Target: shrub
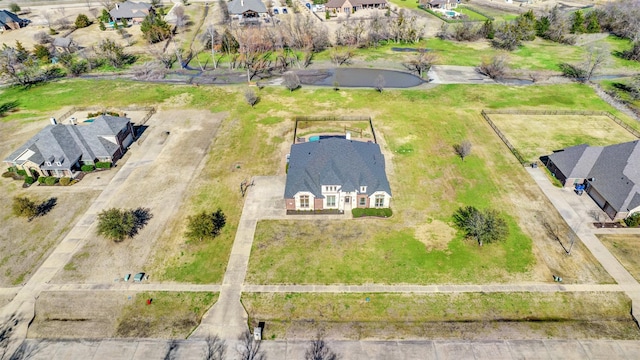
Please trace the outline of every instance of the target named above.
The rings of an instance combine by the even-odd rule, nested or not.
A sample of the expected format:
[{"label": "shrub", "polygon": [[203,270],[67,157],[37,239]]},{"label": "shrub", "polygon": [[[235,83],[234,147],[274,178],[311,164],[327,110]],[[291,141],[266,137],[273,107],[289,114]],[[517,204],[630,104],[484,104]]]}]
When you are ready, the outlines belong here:
[{"label": "shrub", "polygon": [[95,166],[94,165],[86,164],[81,166],[81,171],[86,172],[91,172],[95,170]]},{"label": "shrub", "polygon": [[111,162],[96,162],[95,167],[98,169],[107,169],[111,168],[112,164]]},{"label": "shrub", "polygon": [[390,217],[392,214],[392,210],[389,208],[353,208],[352,213],[353,217],[356,218],[368,216],[379,217]]},{"label": "shrub", "polygon": [[38,214],[38,207],[35,202],[26,197],[13,197],[12,211],[14,215],[22,217],[33,218]]},{"label": "shrub", "polygon": [[70,185],[71,181],[71,178],[69,177],[61,177],[59,181],[60,185],[65,186],[66,186]]},{"label": "shrub", "polygon": [[20,6],[17,3],[13,2],[9,4],[9,10],[14,13],[19,13],[21,10]]},{"label": "shrub", "polygon": [[508,226],[505,220],[501,217],[497,211],[493,210],[479,210],[472,206],[460,207],[453,215],[453,219],[458,228],[464,231],[467,237],[476,240],[481,247],[485,243],[503,240],[508,236]]},{"label": "shrub", "polygon": [[53,176],[50,176],[45,178],[45,184],[48,185],[55,185],[58,180],[58,178]]},{"label": "shrub", "polygon": [[77,28],[84,28],[90,25],[92,23],[91,22],[88,17],[84,14],[79,14],[76,19],[75,22],[76,29]]},{"label": "shrub", "polygon": [[106,26],[105,26],[104,22],[100,21],[99,26],[99,28],[101,31],[105,31],[106,30]]},{"label": "shrub", "polygon": [[25,176],[27,175],[26,171],[22,169],[18,169],[16,172],[17,174],[21,176]]},{"label": "shrub", "polygon": [[219,235],[220,231],[226,225],[226,217],[220,208],[217,211],[212,213],[208,213],[204,211],[194,216],[189,216],[186,235],[189,239],[202,241],[204,239],[212,239]]},{"label": "shrub", "polygon": [[629,227],[636,227],[640,226],[640,214],[639,212],[635,212],[637,213],[634,213],[624,219],[625,224]]},{"label": "shrub", "polygon": [[33,184],[36,181],[35,178],[29,176],[25,178],[25,183],[29,185]]},{"label": "shrub", "polygon": [[39,176],[38,181],[40,184],[44,184],[45,183],[46,177],[42,176],[43,177],[40,177]]}]

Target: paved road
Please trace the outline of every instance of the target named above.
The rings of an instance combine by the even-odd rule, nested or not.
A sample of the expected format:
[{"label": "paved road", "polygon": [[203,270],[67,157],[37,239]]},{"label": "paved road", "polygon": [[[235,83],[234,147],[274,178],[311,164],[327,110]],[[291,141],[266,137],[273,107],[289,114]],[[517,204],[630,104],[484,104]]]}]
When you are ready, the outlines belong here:
[{"label": "paved road", "polygon": [[[402,360],[428,359],[449,360],[473,359],[477,360],[524,359],[561,359],[565,360],[578,359],[637,359],[640,352],[640,342],[634,341],[599,340],[545,340],[441,341],[420,340],[418,341],[328,341],[329,347],[340,355],[342,359],[355,360],[385,359]],[[32,355],[31,360],[83,359],[92,360],[164,359],[169,358],[201,360],[206,344],[204,340],[186,340],[174,342],[175,350],[168,356],[169,342],[165,340],[121,340],[109,339],[94,341],[48,341],[40,342],[31,339],[26,342],[41,349]],[[305,352],[309,345],[309,341],[263,341],[261,347],[268,359],[295,360],[303,359]],[[227,360],[240,359],[237,350],[237,341],[227,341]]]}]

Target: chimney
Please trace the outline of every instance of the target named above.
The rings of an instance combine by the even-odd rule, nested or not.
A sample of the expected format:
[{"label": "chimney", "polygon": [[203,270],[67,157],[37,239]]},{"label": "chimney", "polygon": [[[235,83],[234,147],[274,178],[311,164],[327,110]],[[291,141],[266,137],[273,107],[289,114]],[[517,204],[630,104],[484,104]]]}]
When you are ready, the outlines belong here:
[{"label": "chimney", "polygon": [[244,7],[244,0],[241,0],[241,7]]},{"label": "chimney", "polygon": [[53,117],[52,118],[51,116],[50,121],[52,125],[56,125],[57,123],[56,119]]},{"label": "chimney", "polygon": [[116,10],[119,10],[119,5],[117,2],[115,6]]}]

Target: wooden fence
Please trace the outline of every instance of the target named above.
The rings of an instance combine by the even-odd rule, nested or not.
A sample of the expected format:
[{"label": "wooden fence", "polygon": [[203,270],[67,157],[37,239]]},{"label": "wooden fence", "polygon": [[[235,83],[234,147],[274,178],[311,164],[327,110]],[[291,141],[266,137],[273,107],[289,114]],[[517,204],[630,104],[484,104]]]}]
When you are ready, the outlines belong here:
[{"label": "wooden fence", "polygon": [[481,113],[482,116],[492,128],[498,136],[505,144],[522,165],[529,165],[529,162],[525,160],[519,152],[513,146],[505,136],[490,118],[489,114],[502,114],[525,115],[580,115],[587,116],[591,115],[600,116],[605,116],[612,120],[637,138],[640,138],[640,132],[629,126],[619,118],[607,111],[582,111],[560,110],[520,110],[500,109],[498,110],[482,110]]}]

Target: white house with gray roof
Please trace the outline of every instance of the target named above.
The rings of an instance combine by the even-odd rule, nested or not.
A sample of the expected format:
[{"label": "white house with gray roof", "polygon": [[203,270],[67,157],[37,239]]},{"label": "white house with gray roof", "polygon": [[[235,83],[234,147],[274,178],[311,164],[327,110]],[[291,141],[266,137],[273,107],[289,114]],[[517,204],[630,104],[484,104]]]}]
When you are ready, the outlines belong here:
[{"label": "white house with gray roof", "polygon": [[239,20],[257,18],[266,17],[268,13],[267,12],[267,8],[261,0],[232,0],[228,5],[229,13],[233,19]]},{"label": "white house with gray roof", "polygon": [[153,11],[151,4],[142,2],[134,2],[129,0],[122,3],[116,2],[115,6],[109,13],[113,21],[120,21],[124,19],[133,24],[141,23],[148,14]]},{"label": "white house with gray roof", "polygon": [[95,162],[114,162],[122,156],[127,148],[134,140],[133,128],[129,118],[103,115],[97,117],[91,122],[78,125],[56,124],[48,125],[5,159],[5,163],[31,173],[36,172],[39,176],[76,177],[80,172],[80,166],[88,164],[95,164]]},{"label": "white house with gray roof", "polygon": [[640,210],[640,141],[635,141],[607,146],[589,146],[584,144],[563,149],[543,158],[545,164],[554,176],[566,186],[572,187],[578,184],[586,184],[586,191],[597,204],[613,219],[620,219]]},{"label": "white house with gray roof", "polygon": [[334,209],[344,211],[350,211],[353,207],[364,208],[390,208],[391,191],[385,170],[385,161],[378,144],[337,138],[328,138],[305,143],[291,145],[291,150],[284,196],[287,210],[313,210]]}]

